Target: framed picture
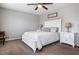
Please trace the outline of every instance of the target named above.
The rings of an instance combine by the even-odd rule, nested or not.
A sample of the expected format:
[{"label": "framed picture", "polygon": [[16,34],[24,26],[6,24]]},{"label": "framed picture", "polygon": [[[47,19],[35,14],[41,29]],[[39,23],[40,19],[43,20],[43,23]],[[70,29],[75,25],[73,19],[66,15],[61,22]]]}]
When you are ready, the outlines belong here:
[{"label": "framed picture", "polygon": [[58,13],[56,12],[54,13],[48,14],[47,17],[49,18],[53,18],[58,16]]}]

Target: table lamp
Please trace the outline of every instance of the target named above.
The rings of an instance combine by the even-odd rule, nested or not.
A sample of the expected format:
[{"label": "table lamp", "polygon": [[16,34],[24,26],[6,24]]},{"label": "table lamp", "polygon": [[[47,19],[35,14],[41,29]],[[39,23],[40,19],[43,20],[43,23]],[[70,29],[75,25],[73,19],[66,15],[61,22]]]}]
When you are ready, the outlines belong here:
[{"label": "table lamp", "polygon": [[69,32],[69,28],[73,27],[71,26],[73,25],[69,22],[68,22],[66,23],[65,24],[66,29],[67,27],[67,32]]}]

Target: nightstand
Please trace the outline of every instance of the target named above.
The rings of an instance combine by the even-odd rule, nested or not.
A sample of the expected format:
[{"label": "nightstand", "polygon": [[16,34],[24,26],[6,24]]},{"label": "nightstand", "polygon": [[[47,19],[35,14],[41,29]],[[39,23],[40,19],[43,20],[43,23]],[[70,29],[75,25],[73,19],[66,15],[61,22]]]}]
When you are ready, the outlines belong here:
[{"label": "nightstand", "polygon": [[65,43],[71,45],[72,45],[73,49],[75,46],[75,33],[69,32],[61,32],[60,35],[60,43]]}]

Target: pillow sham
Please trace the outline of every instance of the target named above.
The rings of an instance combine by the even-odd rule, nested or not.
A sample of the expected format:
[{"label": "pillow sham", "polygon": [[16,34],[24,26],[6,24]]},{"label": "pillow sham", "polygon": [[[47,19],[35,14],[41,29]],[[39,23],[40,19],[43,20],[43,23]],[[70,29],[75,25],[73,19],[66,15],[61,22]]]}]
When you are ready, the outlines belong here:
[{"label": "pillow sham", "polygon": [[58,32],[58,28],[54,27],[52,28],[51,28],[50,32]]},{"label": "pillow sham", "polygon": [[50,28],[42,28],[42,31],[45,32],[50,32]]}]

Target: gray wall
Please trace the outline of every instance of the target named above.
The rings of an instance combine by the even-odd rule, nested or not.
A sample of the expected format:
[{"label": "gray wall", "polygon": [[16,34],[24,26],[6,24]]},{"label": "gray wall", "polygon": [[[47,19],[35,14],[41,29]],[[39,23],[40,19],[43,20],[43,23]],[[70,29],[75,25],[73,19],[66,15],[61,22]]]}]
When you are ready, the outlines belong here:
[{"label": "gray wall", "polygon": [[0,8],[0,29],[1,31],[5,31],[7,37],[9,37],[9,39],[16,39],[21,38],[22,34],[27,31],[32,31],[38,29],[39,25],[39,20],[40,22],[39,18],[40,20],[40,16],[26,13],[24,13],[16,11],[6,9],[2,8]]},{"label": "gray wall", "polygon": [[[61,18],[62,22],[62,31],[66,31],[65,24],[67,22],[71,22],[72,24],[72,26],[71,31],[74,32],[79,32],[79,4],[73,4],[73,5],[65,7],[66,8],[62,8],[60,9],[54,10],[51,12],[49,13],[58,12],[58,18]],[[44,23],[44,21],[49,20],[53,20],[53,18],[49,19],[47,18],[47,14],[43,14],[45,15],[41,15],[41,18],[40,23]],[[55,18],[54,17],[54,19],[55,19]]]}]

